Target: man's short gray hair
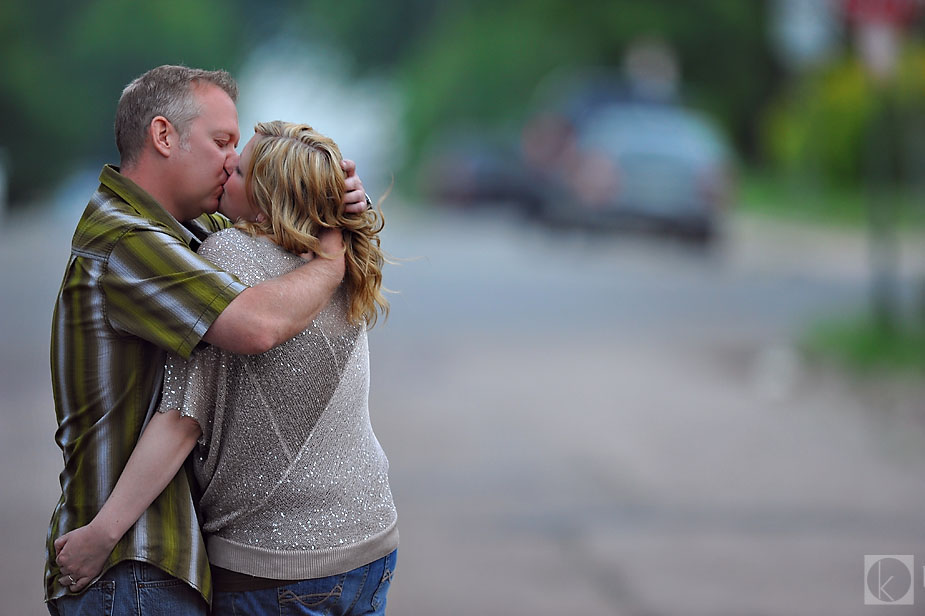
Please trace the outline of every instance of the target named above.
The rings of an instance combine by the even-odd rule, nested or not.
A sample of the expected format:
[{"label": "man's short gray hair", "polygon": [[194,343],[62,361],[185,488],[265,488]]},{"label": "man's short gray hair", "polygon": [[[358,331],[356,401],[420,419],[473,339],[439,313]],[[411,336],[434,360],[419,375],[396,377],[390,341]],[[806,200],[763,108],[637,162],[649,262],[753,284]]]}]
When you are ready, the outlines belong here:
[{"label": "man's short gray hair", "polygon": [[201,110],[194,95],[193,84],[213,84],[226,92],[233,101],[237,100],[238,89],[235,80],[224,70],[209,71],[173,65],[163,65],[150,70],[133,80],[123,91],[117,107],[115,123],[116,144],[120,154],[122,167],[135,163],[144,146],[148,127],[155,116],[163,116],[175,127],[183,144],[187,143],[191,123],[199,114]]}]

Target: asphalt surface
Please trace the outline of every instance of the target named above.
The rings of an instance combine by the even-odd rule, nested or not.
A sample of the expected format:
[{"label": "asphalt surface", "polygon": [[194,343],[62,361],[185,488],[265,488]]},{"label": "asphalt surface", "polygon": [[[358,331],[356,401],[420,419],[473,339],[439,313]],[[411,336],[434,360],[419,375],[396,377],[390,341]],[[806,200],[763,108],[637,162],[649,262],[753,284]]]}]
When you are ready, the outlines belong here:
[{"label": "asphalt surface", "polygon": [[[920,470],[925,459],[925,388],[919,375],[860,380],[805,360],[793,342],[809,322],[863,308],[868,277],[865,239],[854,232],[822,232],[744,218],[732,222],[726,243],[710,251],[629,236],[594,236],[543,229],[501,212],[424,214],[393,207],[383,244],[402,263],[387,270],[385,284],[394,290],[391,318],[371,332],[373,426],[388,454],[401,528],[399,566],[389,601],[392,614],[526,614],[705,615],[921,613],[925,598],[920,568],[925,564],[925,480]],[[3,488],[0,614],[43,615],[41,574],[45,531],[56,497],[61,458],[55,444],[47,355],[49,323],[75,213],[51,212],[38,217],[10,217],[1,236],[3,351],[0,355],[0,484]],[[865,555],[913,555],[915,606],[865,607]],[[904,253],[903,278],[909,294],[925,269],[919,241],[912,237]],[[883,589],[896,594],[900,578]]]}]

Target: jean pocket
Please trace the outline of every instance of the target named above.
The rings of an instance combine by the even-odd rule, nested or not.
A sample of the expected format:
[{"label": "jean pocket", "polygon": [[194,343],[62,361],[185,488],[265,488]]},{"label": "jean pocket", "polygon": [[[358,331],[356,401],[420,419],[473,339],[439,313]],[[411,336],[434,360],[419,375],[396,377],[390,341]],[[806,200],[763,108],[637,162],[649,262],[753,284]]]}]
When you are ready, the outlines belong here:
[{"label": "jean pocket", "polygon": [[344,584],[346,580],[346,574],[337,576],[304,580],[278,588],[278,599],[280,607],[287,605],[291,606],[300,605],[307,608],[317,609],[338,601],[344,593]]},{"label": "jean pocket", "polygon": [[139,589],[148,588],[166,588],[182,584],[185,585],[184,582],[156,566],[148,563],[147,562],[133,562],[135,579]]},{"label": "jean pocket", "polygon": [[384,558],[384,566],[382,576],[378,586],[371,600],[371,606],[374,610],[378,611],[383,603],[384,604],[391,582],[394,576],[394,572],[397,564],[397,550],[395,550]]},{"label": "jean pocket", "polygon": [[115,589],[115,582],[110,580],[98,580],[82,593],[78,595],[68,595],[54,600],[54,606],[59,616],[73,616],[94,615],[111,616],[113,612]]},{"label": "jean pocket", "polygon": [[165,579],[143,581],[137,581],[134,592],[140,614],[147,616],[151,615],[166,616],[181,614],[185,616],[200,615],[205,616],[208,612],[208,607],[204,599],[199,592],[185,582],[169,576]]}]

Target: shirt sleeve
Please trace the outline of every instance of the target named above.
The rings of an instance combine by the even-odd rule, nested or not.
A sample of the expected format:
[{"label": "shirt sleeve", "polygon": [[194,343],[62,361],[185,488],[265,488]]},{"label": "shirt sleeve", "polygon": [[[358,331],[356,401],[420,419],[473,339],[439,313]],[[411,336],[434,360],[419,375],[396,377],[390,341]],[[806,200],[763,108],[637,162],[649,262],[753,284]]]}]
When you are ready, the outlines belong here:
[{"label": "shirt sleeve", "polygon": [[188,362],[174,353],[168,353],[165,366],[162,396],[157,411],[161,413],[177,410],[183,416],[192,418],[199,423],[202,433],[199,442],[206,445],[211,441],[217,399],[221,394],[226,377],[225,372],[228,368],[226,361],[228,353],[214,346],[206,346],[196,351]]},{"label": "shirt sleeve", "polygon": [[184,358],[188,357],[217,317],[246,286],[237,279],[194,252],[181,240],[168,232],[153,228],[137,228],[129,231],[117,242],[109,256],[106,273],[101,282],[106,299],[106,310],[109,323],[118,332],[137,336]]}]

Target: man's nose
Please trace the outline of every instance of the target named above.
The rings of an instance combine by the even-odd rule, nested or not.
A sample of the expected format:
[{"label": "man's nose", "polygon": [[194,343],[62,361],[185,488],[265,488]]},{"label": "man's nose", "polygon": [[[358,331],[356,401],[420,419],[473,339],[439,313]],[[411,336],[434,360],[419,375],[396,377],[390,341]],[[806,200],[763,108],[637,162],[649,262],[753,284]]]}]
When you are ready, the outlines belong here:
[{"label": "man's nose", "polygon": [[239,158],[238,154],[235,152],[233,152],[227,156],[225,161],[224,170],[227,176],[226,179],[231,176],[238,164]]}]

